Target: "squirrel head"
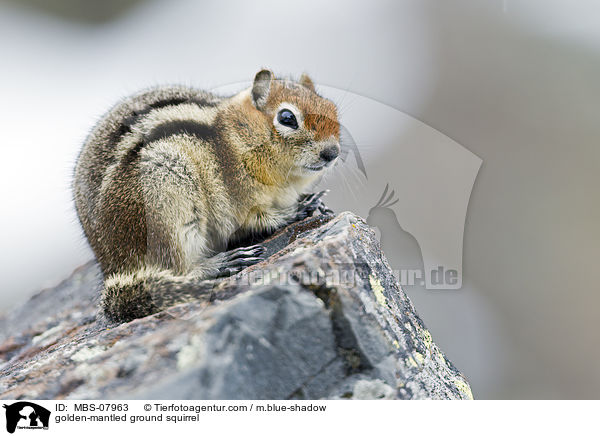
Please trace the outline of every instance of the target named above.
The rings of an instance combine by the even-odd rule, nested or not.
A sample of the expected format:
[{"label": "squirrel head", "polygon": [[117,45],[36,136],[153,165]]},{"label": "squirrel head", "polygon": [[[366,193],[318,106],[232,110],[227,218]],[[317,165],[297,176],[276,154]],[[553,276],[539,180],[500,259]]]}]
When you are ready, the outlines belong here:
[{"label": "squirrel head", "polygon": [[[311,79],[304,73],[298,81],[276,78],[270,70],[263,69],[257,73],[249,93],[245,114],[245,122],[252,126],[242,136],[252,136],[251,131],[263,133],[253,140],[245,143],[250,147],[248,151],[255,156],[251,162],[260,161],[255,172],[264,173],[265,179],[272,179],[271,184],[279,184],[285,179],[290,182],[297,181],[309,183],[322,174],[325,169],[333,165],[340,153],[340,127],[335,103],[318,95]],[[269,171],[264,171],[267,165]]]}]

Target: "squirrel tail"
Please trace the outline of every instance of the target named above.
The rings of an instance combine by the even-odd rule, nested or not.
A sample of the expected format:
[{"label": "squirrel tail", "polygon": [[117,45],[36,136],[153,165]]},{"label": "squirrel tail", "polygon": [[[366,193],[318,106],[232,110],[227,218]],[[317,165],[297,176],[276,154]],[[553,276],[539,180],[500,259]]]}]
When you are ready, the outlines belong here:
[{"label": "squirrel tail", "polygon": [[[266,251],[265,247],[259,244],[247,247],[241,247],[225,252],[221,252],[199,264],[188,274],[178,275],[169,270],[161,269],[157,267],[146,267],[127,273],[114,273],[105,278],[101,306],[107,318],[113,321],[124,322],[158,312],[177,304],[212,298],[215,282],[208,279],[234,275],[246,267],[264,260]],[[218,293],[223,296],[227,293]]]},{"label": "squirrel tail", "polygon": [[131,273],[114,273],[106,278],[102,295],[101,306],[107,318],[113,321],[125,322],[155,313],[174,305],[210,297],[213,285],[202,284],[199,276],[175,275],[171,271],[148,268],[144,268]]}]

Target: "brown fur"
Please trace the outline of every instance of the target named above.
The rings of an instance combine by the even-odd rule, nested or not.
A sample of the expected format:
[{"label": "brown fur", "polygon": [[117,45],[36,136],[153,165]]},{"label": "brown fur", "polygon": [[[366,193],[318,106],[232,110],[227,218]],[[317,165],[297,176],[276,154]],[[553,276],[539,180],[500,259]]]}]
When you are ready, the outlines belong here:
[{"label": "brown fur", "polygon": [[[253,88],[228,98],[221,98],[205,92],[182,87],[157,88],[128,98],[113,108],[96,126],[84,144],[76,166],[73,186],[76,208],[84,231],[105,276],[103,309],[111,319],[126,320],[154,312],[179,302],[188,301],[203,293],[201,281],[214,276],[228,263],[223,255],[219,255],[232,240],[249,234],[272,231],[294,219],[299,194],[317,180],[320,172],[306,169],[320,162],[320,153],[326,148],[339,147],[339,127],[335,105],[317,94],[310,78],[304,74],[299,83],[275,79],[270,71],[263,70],[256,75]],[[294,131],[277,123],[277,112],[283,104],[300,113],[300,127]]]}]

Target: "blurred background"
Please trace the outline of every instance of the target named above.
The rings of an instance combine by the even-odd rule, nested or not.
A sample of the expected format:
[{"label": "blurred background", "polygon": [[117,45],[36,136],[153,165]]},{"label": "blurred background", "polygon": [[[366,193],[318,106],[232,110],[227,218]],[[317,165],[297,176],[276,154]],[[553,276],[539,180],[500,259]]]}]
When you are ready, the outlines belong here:
[{"label": "blurred background", "polygon": [[[600,296],[596,260],[600,258],[600,170],[600,3],[592,0],[500,0],[308,1],[294,4],[268,1],[112,0],[0,0],[0,180],[2,207],[0,218],[0,311],[8,311],[41,288],[54,285],[92,256],[75,217],[69,187],[73,165],[84,138],[99,116],[120,98],[147,86],[166,83],[183,83],[208,89],[248,81],[263,65],[285,74],[309,73],[321,88],[345,91],[341,112],[360,113],[360,95],[414,118],[459,143],[483,161],[472,191],[464,229],[463,288],[455,291],[407,290],[438,345],[469,379],[476,399],[588,399],[600,397]],[[373,165],[403,160],[400,151],[384,140],[370,156]],[[365,110],[362,118],[353,117],[347,129],[378,126]],[[392,265],[402,253],[403,245],[382,242]],[[333,189],[328,203],[338,210],[348,207],[336,196]]]}]

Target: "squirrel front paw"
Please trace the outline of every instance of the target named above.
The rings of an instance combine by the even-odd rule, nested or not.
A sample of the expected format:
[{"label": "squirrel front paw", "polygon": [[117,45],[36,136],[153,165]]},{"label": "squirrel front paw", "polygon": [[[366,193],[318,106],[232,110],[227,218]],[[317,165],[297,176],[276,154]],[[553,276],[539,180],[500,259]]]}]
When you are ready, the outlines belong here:
[{"label": "squirrel front paw", "polygon": [[317,193],[307,194],[303,194],[298,201],[297,212],[294,221],[300,221],[305,219],[305,218],[313,216],[314,212],[318,210],[321,214],[325,215],[329,215],[333,214],[333,211],[325,206],[323,202],[322,198],[329,190],[325,190]]}]

